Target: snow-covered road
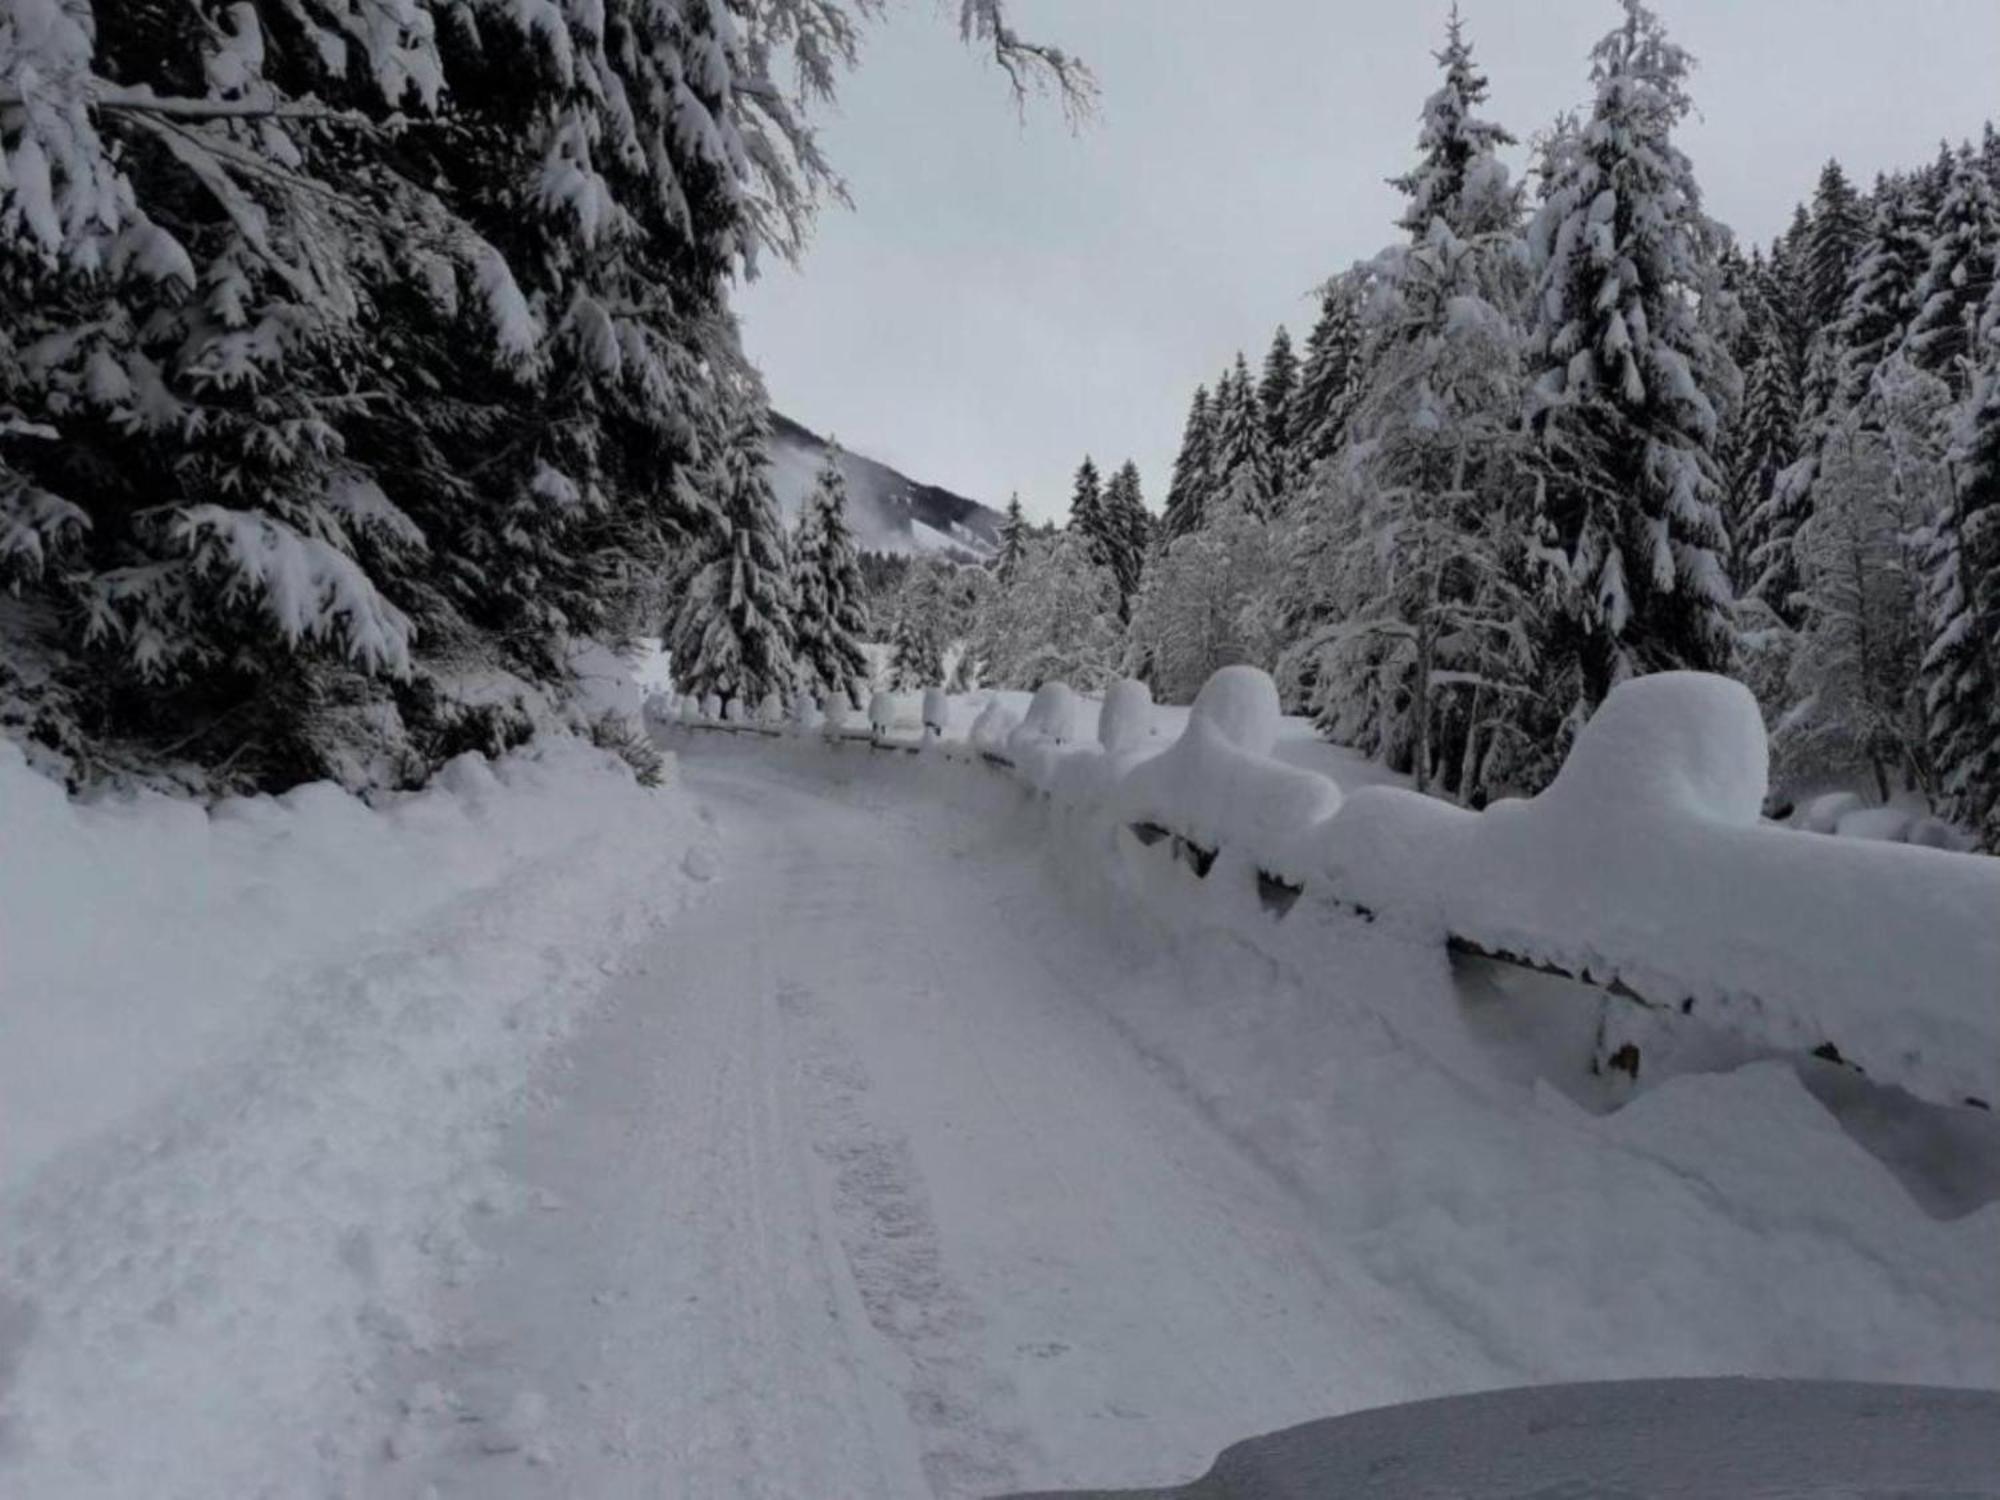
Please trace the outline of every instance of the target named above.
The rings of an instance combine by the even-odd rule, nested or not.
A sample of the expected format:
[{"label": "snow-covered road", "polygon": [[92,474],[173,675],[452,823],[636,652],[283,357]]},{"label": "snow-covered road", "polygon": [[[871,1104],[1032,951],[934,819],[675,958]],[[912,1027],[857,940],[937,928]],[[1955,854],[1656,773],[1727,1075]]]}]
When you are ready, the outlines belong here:
[{"label": "snow-covered road", "polygon": [[1412,1313],[1333,1250],[1307,1205],[1233,1144],[1174,1078],[1113,1023],[1108,999],[1169,983],[1161,961],[1120,945],[1072,909],[1026,841],[981,820],[834,799],[722,760],[687,775],[721,829],[719,880],[705,903],[643,953],[551,1083],[551,1104],[516,1128],[505,1156],[534,1206],[490,1226],[491,1268],[451,1295],[452,1344],[402,1373],[413,1397],[391,1470],[407,1493],[854,1497],[980,1494],[1021,1487],[1188,1477],[1235,1437],[1308,1417],[1477,1381],[1482,1364],[1445,1325]]}]

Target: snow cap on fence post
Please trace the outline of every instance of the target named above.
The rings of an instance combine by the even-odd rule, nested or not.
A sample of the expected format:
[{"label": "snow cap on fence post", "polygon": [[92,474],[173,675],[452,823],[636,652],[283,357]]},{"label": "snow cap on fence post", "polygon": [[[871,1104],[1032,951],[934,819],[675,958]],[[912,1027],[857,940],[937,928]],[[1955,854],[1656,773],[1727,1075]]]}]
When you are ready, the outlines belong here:
[{"label": "snow cap on fence post", "polygon": [[877,738],[882,737],[893,725],[895,717],[895,702],[892,694],[882,690],[872,696],[868,711],[869,723]]},{"label": "snow cap on fence post", "polygon": [[1129,678],[1113,684],[1105,693],[1099,719],[1098,740],[1106,753],[1117,753],[1137,749],[1153,736],[1155,727],[1152,696],[1148,684]]},{"label": "snow cap on fence post", "polygon": [[725,708],[724,717],[729,724],[740,724],[746,721],[746,713],[745,708],[740,698],[732,695],[727,701]]},{"label": "snow cap on fence post", "polygon": [[923,728],[927,737],[941,739],[944,734],[948,713],[948,698],[942,687],[932,687],[925,690],[922,707]]},{"label": "snow cap on fence post", "polygon": [[823,732],[828,739],[839,737],[845,729],[852,710],[852,704],[846,690],[841,687],[833,687],[826,692],[822,701]]},{"label": "snow cap on fence post", "polygon": [[760,702],[757,714],[757,720],[760,725],[767,727],[776,727],[782,725],[785,719],[785,711],[782,698],[776,689],[769,690]]},{"label": "snow cap on fence post", "polygon": [[810,731],[819,721],[819,714],[811,691],[803,686],[796,689],[792,697],[791,722],[796,732]]},{"label": "snow cap on fence post", "polygon": [[975,721],[971,733],[971,739],[975,748],[983,752],[998,753],[1004,750],[1007,740],[1020,721],[1018,717],[1000,698],[996,696],[990,699]]},{"label": "snow cap on fence post", "polygon": [[701,712],[703,719],[712,722],[719,722],[723,716],[721,699],[717,693],[711,692],[704,696],[701,702]]},{"label": "snow cap on fence post", "polygon": [[1275,685],[1268,673],[1249,665],[1233,665],[1216,670],[1200,690],[1190,711],[1190,722],[1203,722],[1213,727],[1225,741],[1238,748],[1260,756],[1269,755],[1278,736],[1282,712]]},{"label": "snow cap on fence post", "polygon": [[1768,747],[1761,711],[1744,684],[1713,674],[1677,671],[1627,680],[1614,688],[1579,733],[1559,773],[1538,801],[1549,807],[1589,811],[1592,816],[1629,814],[1680,815],[1744,827],[1758,823],[1768,788]]}]

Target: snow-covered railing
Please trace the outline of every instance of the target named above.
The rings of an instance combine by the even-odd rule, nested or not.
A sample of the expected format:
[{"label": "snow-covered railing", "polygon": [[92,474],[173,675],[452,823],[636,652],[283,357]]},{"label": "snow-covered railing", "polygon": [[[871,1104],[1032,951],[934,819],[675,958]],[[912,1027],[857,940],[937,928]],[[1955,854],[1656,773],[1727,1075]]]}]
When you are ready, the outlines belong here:
[{"label": "snow-covered railing", "polygon": [[[980,761],[1048,800],[1062,816],[1109,823],[1132,856],[1177,859],[1194,879],[1247,879],[1276,920],[1307,896],[1469,955],[1570,978],[1656,1011],[1731,1029],[1761,1046],[1835,1058],[1936,1102],[1985,1104],[2000,1094],[2000,860],[1921,847],[1825,838],[1760,822],[1769,764],[1760,713],[1742,685],[1706,674],[1666,673],[1620,685],[1584,729],[1556,781],[1539,796],[1470,812],[1400,788],[1366,787],[1345,798],[1331,779],[1272,758],[1280,708],[1268,676],[1233,666],[1204,686],[1178,739],[1158,739],[1149,695],[1135,682],[1108,693],[1095,742],[1084,739],[1078,697],[1063,683],[1045,684],[1020,722],[998,700],[985,707],[966,741],[893,737],[894,703],[872,704],[870,746]],[[728,717],[696,712],[692,727],[729,730]]]}]

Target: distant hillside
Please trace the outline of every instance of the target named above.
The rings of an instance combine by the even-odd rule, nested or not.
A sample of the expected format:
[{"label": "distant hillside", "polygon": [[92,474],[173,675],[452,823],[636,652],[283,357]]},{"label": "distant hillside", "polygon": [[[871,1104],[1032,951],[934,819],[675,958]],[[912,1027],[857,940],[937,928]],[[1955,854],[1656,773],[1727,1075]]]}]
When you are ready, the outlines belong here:
[{"label": "distant hillside", "polygon": [[[939,487],[914,481],[889,466],[844,449],[840,460],[849,495],[849,517],[860,548],[897,553],[934,551],[959,554],[973,561],[986,557],[996,548],[1002,515],[983,504]],[[789,522],[794,520],[824,461],[826,440],[775,410],[771,415],[772,484]]]}]

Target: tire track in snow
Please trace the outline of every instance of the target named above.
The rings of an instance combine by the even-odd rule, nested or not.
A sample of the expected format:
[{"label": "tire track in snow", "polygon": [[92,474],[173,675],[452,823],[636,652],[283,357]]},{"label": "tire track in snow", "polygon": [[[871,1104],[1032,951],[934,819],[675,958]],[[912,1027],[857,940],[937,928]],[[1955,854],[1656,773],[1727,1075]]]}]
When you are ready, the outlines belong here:
[{"label": "tire track in snow", "polygon": [[911,1372],[903,1401],[920,1438],[924,1476],[937,1496],[986,1494],[1019,1482],[1013,1454],[1028,1441],[1022,1429],[995,1421],[1014,1401],[1013,1383],[986,1369],[976,1352],[985,1321],[951,1281],[923,1180],[906,1138],[871,1121],[865,1107],[872,1083],[809,986],[796,980],[780,983],[777,1004],[794,1029],[813,1151],[828,1172],[833,1226],[869,1324],[907,1358]]}]

